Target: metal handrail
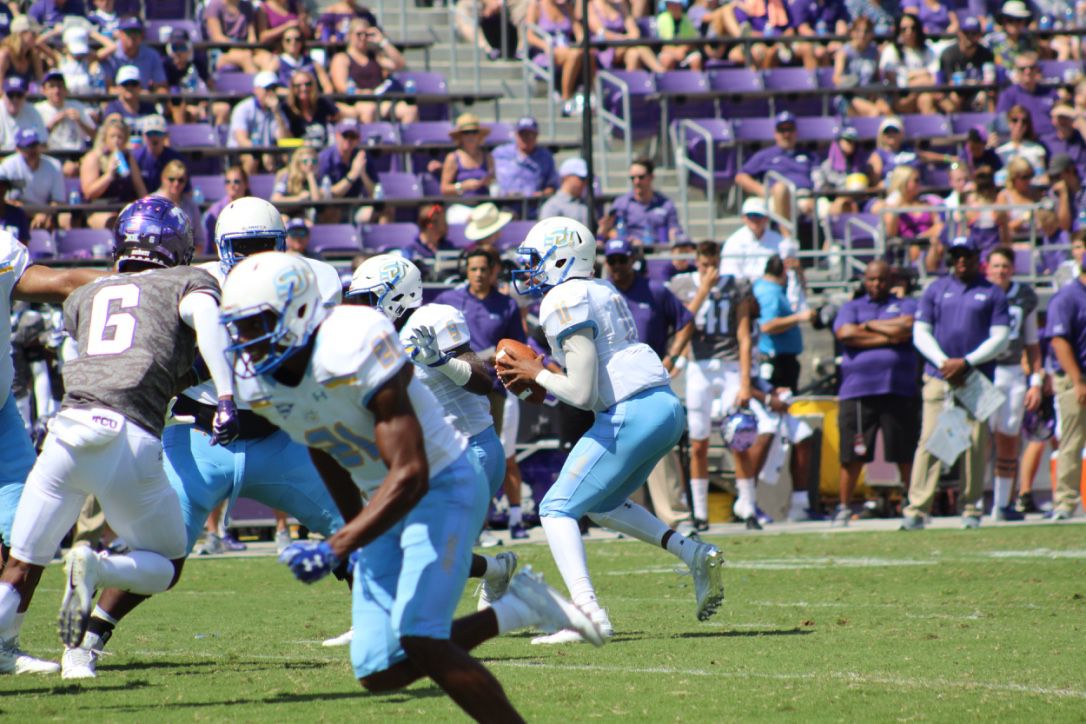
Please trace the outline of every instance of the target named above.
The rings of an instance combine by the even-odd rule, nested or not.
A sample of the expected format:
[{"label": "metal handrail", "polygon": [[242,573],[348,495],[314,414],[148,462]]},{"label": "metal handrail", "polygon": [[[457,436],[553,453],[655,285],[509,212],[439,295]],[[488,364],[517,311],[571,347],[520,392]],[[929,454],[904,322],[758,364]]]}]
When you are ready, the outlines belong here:
[{"label": "metal handrail", "polygon": [[[706,181],[706,193],[709,204],[709,237],[716,239],[716,219],[715,206],[716,198],[715,175],[715,146],[712,134],[693,119],[682,119],[677,127],[676,152],[676,165],[678,172],[680,203],[682,209],[684,226],[690,228],[689,197],[689,173],[693,173]],[[707,153],[706,167],[702,167],[695,161],[689,158],[686,153],[688,132],[696,134],[705,141]]]},{"label": "metal handrail", "polygon": [[[597,70],[595,77],[595,90],[597,101],[596,115],[598,128],[597,133],[601,140],[601,161],[602,175],[604,179],[608,179],[609,169],[607,147],[604,137],[609,134],[608,124],[613,127],[621,129],[624,139],[626,155],[626,166],[631,165],[633,158],[632,128],[630,120],[632,113],[629,89],[629,84],[620,78],[605,70]],[[603,90],[603,84],[605,80],[620,89],[622,101],[622,118],[606,109]]]},{"label": "metal handrail", "polygon": [[842,258],[841,279],[848,280],[850,270],[858,270],[863,271],[865,265],[861,263],[853,249],[853,228],[865,231],[874,239],[873,251],[884,256],[886,252],[885,233],[881,226],[877,228],[858,218],[852,217],[846,220],[845,229],[844,249]]},{"label": "metal handrail", "polygon": [[[556,132],[556,107],[549,95],[554,91],[557,76],[554,57],[555,39],[554,35],[543,30],[539,25],[525,22],[522,27],[525,34],[525,51],[522,58],[524,93],[525,115],[531,115],[532,81],[540,79],[547,83],[547,98],[552,101],[548,104],[548,132],[553,137]],[[532,60],[531,46],[527,42],[527,32],[534,32],[545,41],[548,68],[544,68]]]}]

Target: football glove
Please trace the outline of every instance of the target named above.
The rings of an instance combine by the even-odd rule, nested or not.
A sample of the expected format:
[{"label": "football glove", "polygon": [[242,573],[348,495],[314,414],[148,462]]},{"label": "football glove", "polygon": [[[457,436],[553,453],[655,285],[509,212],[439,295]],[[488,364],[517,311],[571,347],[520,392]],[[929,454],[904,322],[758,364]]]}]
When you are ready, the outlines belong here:
[{"label": "football glove", "polygon": [[434,328],[429,326],[421,326],[412,332],[410,343],[413,347],[411,354],[413,361],[432,367],[439,367],[447,363],[453,357],[450,353],[442,352],[438,345]]},{"label": "football glove", "polygon": [[232,398],[221,398],[218,402],[215,415],[213,419],[211,445],[228,445],[237,439],[241,431],[241,424],[236,406]]},{"label": "football glove", "polygon": [[304,541],[292,543],[279,555],[279,561],[287,565],[298,580],[307,583],[313,583],[330,574],[340,565],[341,561],[333,552],[327,541]]}]

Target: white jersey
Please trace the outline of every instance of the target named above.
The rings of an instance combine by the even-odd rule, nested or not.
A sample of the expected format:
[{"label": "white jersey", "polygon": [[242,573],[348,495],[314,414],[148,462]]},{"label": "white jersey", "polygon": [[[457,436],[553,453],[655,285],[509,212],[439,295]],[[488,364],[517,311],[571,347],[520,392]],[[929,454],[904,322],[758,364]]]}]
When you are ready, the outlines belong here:
[{"label": "white jersey", "polygon": [[547,293],[541,304],[539,317],[553,355],[560,365],[565,366],[565,354],[561,344],[571,333],[588,328],[592,333],[598,357],[598,410],[605,410],[643,390],[669,383],[670,379],[658,356],[649,346],[638,341],[637,329],[625,298],[609,282],[593,278],[568,280]]},{"label": "white jersey", "polygon": [[[298,443],[325,451],[347,470],[363,493],[369,494],[382,483],[388,471],[378,452],[375,441],[373,416],[367,406],[373,394],[400,371],[409,361],[389,320],[377,310],[359,306],[344,306],[335,308],[318,329],[309,366],[300,384],[295,387],[279,384],[269,376],[237,380],[237,395],[256,412],[286,432]],[[444,421],[442,408],[425,384],[413,377],[408,388],[410,401],[421,426],[431,477],[435,476],[461,456],[467,447],[467,439]]]},{"label": "white jersey", "polygon": [[[446,420],[465,436],[472,437],[493,425],[488,396],[472,393],[452,381],[443,373],[424,365],[416,365],[415,375],[424,382],[444,408],[446,413]],[[415,311],[400,332],[401,342],[406,346],[413,333],[421,326],[431,327],[435,330],[436,341],[441,352],[446,353],[469,343],[470,333],[465,319],[461,311],[451,306],[442,304],[428,304]]]},{"label": "white jersey", "polygon": [[[342,298],[342,283],[335,268],[325,262],[305,257],[305,260],[310,266],[316,276],[322,299],[326,307],[333,307],[339,304]],[[203,404],[214,406],[218,404],[218,396],[212,379],[185,389],[182,394]],[[204,263],[196,266],[211,274],[218,282],[221,289],[226,277],[220,262],[214,261]],[[246,405],[238,404],[239,408],[248,409]]]},{"label": "white jersey", "polygon": [[14,235],[5,230],[0,230],[0,313],[0,319],[10,320],[5,324],[0,322],[0,406],[5,405],[11,391],[14,379],[14,369],[11,344],[11,303],[14,289],[30,262],[28,250]]}]

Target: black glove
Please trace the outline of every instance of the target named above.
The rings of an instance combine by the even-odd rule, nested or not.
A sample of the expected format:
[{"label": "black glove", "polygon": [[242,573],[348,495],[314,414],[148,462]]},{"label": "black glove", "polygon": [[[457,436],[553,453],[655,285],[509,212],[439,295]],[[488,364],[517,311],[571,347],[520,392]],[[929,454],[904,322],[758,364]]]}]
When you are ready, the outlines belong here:
[{"label": "black glove", "polygon": [[220,398],[218,402],[215,415],[213,421],[211,443],[215,445],[228,445],[236,440],[241,432],[238,411],[232,398]]}]

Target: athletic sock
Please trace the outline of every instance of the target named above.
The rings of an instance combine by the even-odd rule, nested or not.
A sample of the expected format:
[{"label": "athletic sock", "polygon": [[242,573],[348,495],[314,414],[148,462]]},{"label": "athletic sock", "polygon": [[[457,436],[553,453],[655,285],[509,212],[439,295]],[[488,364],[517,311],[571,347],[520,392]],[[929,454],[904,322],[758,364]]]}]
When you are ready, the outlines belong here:
[{"label": "athletic sock", "polygon": [[694,556],[698,546],[697,542],[693,541],[674,531],[671,531],[671,535],[668,536],[665,547],[668,552],[679,558],[690,567],[693,564]]},{"label": "athletic sock", "polygon": [[994,479],[993,504],[993,511],[1007,507],[1010,502],[1010,497],[1013,484],[1013,478],[996,475]]},{"label": "athletic sock", "polygon": [[481,578],[488,580],[492,577],[497,575],[501,571],[501,567],[498,563],[496,558],[494,557],[482,554],[476,554],[479,558],[483,560],[486,565]]},{"label": "athletic sock", "polygon": [[520,505],[510,505],[509,512],[509,526],[511,527],[522,524],[522,509]]},{"label": "athletic sock", "polygon": [[6,583],[0,583],[0,641],[7,641],[18,637],[19,632],[22,621],[22,615],[17,612],[21,601],[21,597],[14,587]]},{"label": "athletic sock", "polygon": [[740,478],[736,480],[738,492],[738,496],[734,507],[737,517],[746,518],[754,515],[756,511],[755,482],[754,478]]},{"label": "athletic sock", "polygon": [[88,628],[80,647],[101,651],[111,637],[118,621],[100,607],[96,606],[88,623]]},{"label": "athletic sock", "polygon": [[705,521],[708,521],[708,502],[709,478],[692,478],[690,482],[691,488],[692,513],[694,518]]},{"label": "athletic sock", "polygon": [[598,524],[637,539],[654,546],[659,546],[669,529],[667,525],[654,516],[641,506],[631,501],[626,500],[616,508],[605,513],[590,513],[588,517]]},{"label": "athletic sock", "polygon": [[577,519],[564,516],[544,516],[541,520],[552,555],[567,587],[573,602],[587,612],[599,607],[594,589],[588,571],[585,551]]},{"label": "athletic sock", "polygon": [[170,560],[156,553],[148,551],[132,551],[126,554],[105,556],[99,556],[99,569],[100,575],[99,588],[115,588],[142,595],[153,595],[167,590],[174,576],[174,567]]}]

